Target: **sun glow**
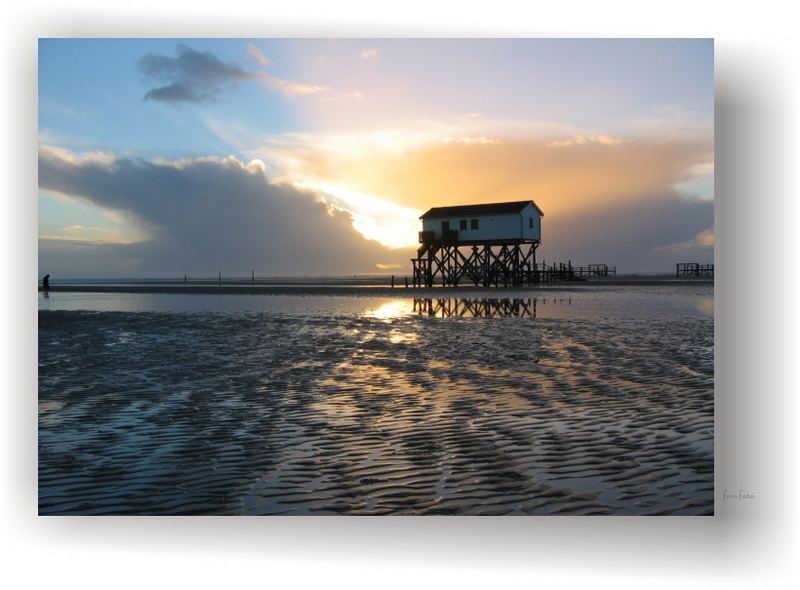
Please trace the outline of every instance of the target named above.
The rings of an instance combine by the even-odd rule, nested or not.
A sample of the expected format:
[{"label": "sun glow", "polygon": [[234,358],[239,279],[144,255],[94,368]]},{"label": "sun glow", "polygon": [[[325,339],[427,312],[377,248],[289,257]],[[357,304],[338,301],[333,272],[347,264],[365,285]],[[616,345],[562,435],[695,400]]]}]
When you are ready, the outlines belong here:
[{"label": "sun glow", "polygon": [[353,217],[353,225],[365,238],[373,240],[391,248],[406,248],[416,246],[420,212],[382,199],[378,197],[335,184],[313,181],[304,181],[301,186],[320,191],[332,199],[333,205],[350,213]]}]

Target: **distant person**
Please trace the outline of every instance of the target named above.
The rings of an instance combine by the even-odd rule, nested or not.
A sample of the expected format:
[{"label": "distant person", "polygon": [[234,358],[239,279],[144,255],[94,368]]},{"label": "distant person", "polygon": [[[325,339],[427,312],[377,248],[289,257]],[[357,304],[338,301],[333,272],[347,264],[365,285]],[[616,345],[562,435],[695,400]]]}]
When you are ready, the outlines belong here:
[{"label": "distant person", "polygon": [[48,274],[44,276],[43,281],[43,290],[45,294],[49,293],[50,284],[49,286],[49,279],[50,275]]},{"label": "distant person", "polygon": [[408,278],[406,275],[404,278],[405,286],[405,288],[408,288],[409,283],[408,282]]},{"label": "distant person", "polygon": [[391,277],[391,288],[394,288],[395,278],[395,277],[393,274]]}]

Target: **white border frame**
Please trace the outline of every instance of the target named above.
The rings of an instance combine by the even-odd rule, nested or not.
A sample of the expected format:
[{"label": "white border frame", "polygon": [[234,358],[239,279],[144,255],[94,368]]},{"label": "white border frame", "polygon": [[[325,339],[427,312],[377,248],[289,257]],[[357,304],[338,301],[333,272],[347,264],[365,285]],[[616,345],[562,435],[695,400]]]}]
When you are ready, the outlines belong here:
[{"label": "white border frame", "polygon": [[[3,461],[2,510],[3,572],[13,587],[95,588],[156,586],[233,587],[249,584],[406,588],[409,584],[484,588],[522,581],[556,586],[601,588],[684,587],[693,582],[705,587],[788,587],[797,571],[797,407],[794,368],[797,358],[796,264],[797,182],[797,66],[792,20],[780,2],[710,4],[697,2],[567,1],[516,9],[504,0],[468,7],[462,2],[435,3],[410,0],[376,9],[373,2],[299,0],[265,9],[262,2],[196,0],[171,4],[87,1],[63,3],[34,0],[3,3],[3,181],[5,274],[8,286],[3,290],[2,413]],[[716,38],[716,517],[286,518],[41,518],[36,516],[36,299],[33,287],[37,274],[36,145],[36,102],[37,40],[41,36],[350,36],[527,36],[695,36]],[[722,492],[737,493],[740,488],[755,495],[755,500],[722,500]]]}]

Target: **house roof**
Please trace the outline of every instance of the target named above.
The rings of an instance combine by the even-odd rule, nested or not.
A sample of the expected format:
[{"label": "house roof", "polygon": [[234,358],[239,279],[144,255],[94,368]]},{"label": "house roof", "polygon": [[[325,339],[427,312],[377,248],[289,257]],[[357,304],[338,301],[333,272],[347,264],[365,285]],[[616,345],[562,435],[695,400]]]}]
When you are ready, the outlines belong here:
[{"label": "house roof", "polygon": [[420,219],[443,217],[498,214],[518,213],[531,203],[542,217],[544,214],[534,201],[530,200],[522,201],[482,204],[465,205],[459,206],[437,207],[431,208],[420,217]]}]

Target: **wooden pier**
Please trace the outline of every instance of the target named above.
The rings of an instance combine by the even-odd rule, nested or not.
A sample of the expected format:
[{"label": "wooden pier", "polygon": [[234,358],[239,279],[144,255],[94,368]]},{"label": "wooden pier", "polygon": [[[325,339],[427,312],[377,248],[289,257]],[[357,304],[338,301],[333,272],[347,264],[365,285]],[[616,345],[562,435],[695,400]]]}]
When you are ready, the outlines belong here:
[{"label": "wooden pier", "polygon": [[582,277],[586,276],[601,277],[616,277],[616,267],[611,267],[606,264],[590,264],[585,267],[575,267],[575,271],[576,275]]},{"label": "wooden pier", "polygon": [[616,277],[616,268],[603,264],[591,264],[587,266],[573,266],[571,262],[550,264],[536,261],[537,242],[517,242],[501,244],[483,244],[461,245],[454,242],[440,241],[425,243],[418,249],[417,257],[412,259],[413,277],[412,284],[414,288],[439,286],[456,287],[460,285],[470,285],[488,287],[515,287],[543,283],[583,281],[588,277]]},{"label": "wooden pier", "polygon": [[692,276],[699,277],[714,277],[714,264],[684,263],[677,263],[676,268],[676,277],[682,277]]},{"label": "wooden pier", "polygon": [[476,286],[520,286],[524,284],[536,282],[536,266],[535,254],[539,242],[522,243],[484,244],[460,245],[457,241],[443,240],[424,243],[418,250],[417,257],[411,259],[413,271],[413,287],[431,287],[435,284],[454,287],[460,284],[472,284]]}]

